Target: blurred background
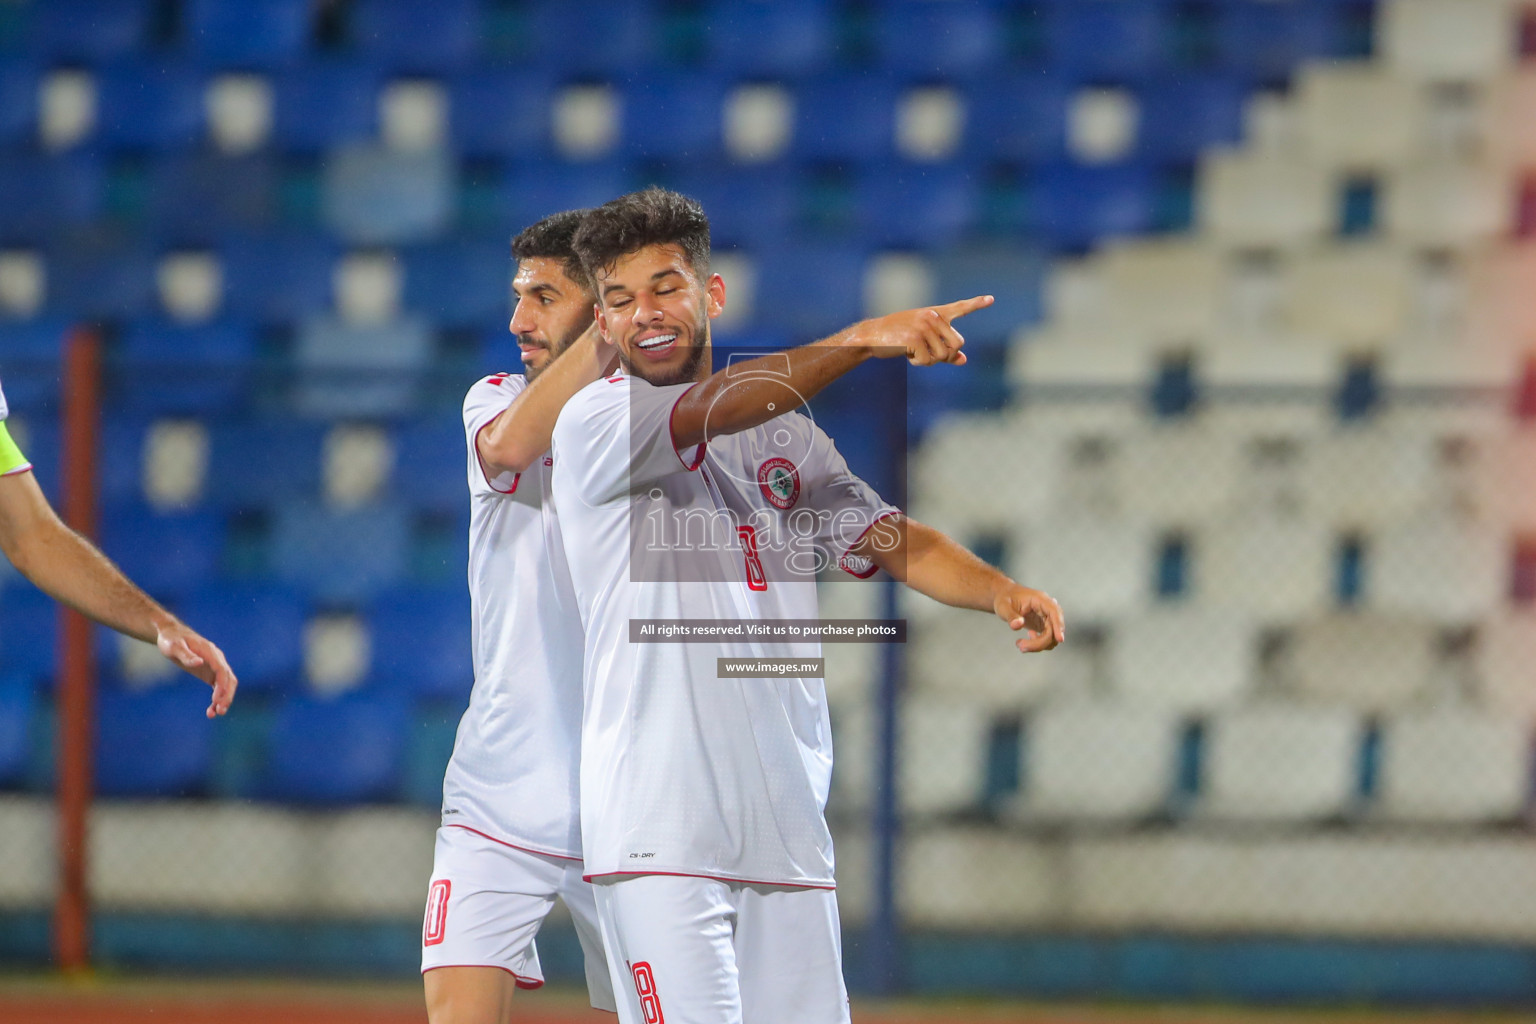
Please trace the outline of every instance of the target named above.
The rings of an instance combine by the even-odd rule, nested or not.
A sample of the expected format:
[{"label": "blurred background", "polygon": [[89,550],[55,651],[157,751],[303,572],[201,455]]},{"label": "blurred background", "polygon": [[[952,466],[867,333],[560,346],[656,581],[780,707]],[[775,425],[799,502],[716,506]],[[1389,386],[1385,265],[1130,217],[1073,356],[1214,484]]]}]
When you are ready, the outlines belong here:
[{"label": "blurred background", "polygon": [[[0,0],[0,369],[18,442],[59,504],[63,398],[81,384],[63,356],[78,327],[101,344],[100,400],[91,412],[100,544],[139,583],[225,649],[243,684],[228,719],[205,721],[206,696],[143,645],[99,632],[89,879],[91,962],[118,972],[413,979],[443,771],[470,685],[463,393],[482,373],[520,368],[507,334],[511,234],[539,217],[657,182],[695,195],[709,211],[730,301],[716,338],[755,348],[803,343],[866,315],[990,291],[997,305],[964,321],[970,365],[908,374],[904,433],[872,429],[869,399],[847,389],[818,402],[815,416],[881,491],[1064,604],[1070,643],[1021,661],[990,618],[902,599],[912,638],[905,647],[827,646],[838,760],[832,808],[851,983],[858,992],[1277,1002],[1536,1004],[1536,841],[1532,813],[1536,606],[1536,4],[1490,0]],[[45,969],[61,858],[56,837],[57,608],[0,563],[0,970]],[[880,616],[886,587],[828,581],[824,615]],[[557,921],[539,939],[552,981],[580,978],[574,935]]]}]

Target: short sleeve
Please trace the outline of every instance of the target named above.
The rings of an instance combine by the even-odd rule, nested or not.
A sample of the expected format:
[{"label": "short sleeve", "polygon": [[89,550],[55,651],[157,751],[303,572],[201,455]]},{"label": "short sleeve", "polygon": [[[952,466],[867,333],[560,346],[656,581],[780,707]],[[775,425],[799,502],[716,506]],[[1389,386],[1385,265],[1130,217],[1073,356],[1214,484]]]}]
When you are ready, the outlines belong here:
[{"label": "short sleeve", "polygon": [[676,448],[672,432],[672,412],[680,398],[696,385],[692,382],[658,387],[634,376],[616,376],[593,382],[572,398],[562,409],[554,433],[556,472],[568,474],[582,500],[592,507],[616,501],[669,476],[697,470],[704,458],[705,444],[685,453]]},{"label": "short sleeve", "polygon": [[859,578],[868,578],[878,569],[869,559],[851,554],[852,550],[878,521],[901,514],[899,509],[883,500],[873,488],[853,473],[829,436],[818,426],[812,425],[812,438],[807,466],[801,470],[809,499],[808,504],[817,510],[819,527],[816,543],[825,556],[845,571]]},{"label": "short sleeve", "polygon": [[22,472],[32,468],[10,435],[5,423],[8,416],[8,409],[2,389],[0,389],[0,477]]},{"label": "short sleeve", "polygon": [[511,472],[492,474],[480,458],[477,443],[479,434],[506,409],[527,387],[526,377],[515,374],[497,374],[483,379],[472,386],[466,396],[463,408],[463,417],[470,462],[469,485],[472,493],[486,493],[511,494],[516,490],[520,474]]}]

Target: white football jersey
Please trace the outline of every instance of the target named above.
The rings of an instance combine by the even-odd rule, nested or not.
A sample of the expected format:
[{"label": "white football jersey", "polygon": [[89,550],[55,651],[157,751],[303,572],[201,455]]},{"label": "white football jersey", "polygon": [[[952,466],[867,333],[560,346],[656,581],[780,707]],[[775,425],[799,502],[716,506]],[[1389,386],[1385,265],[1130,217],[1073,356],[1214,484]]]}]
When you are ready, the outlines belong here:
[{"label": "white football jersey", "polygon": [[[554,436],[554,489],[586,641],[584,716],[581,749],[581,816],[587,877],[639,873],[675,873],[771,884],[831,887],[834,883],[832,842],[823,814],[830,784],[832,751],[825,690],[819,678],[722,678],[716,661],[723,657],[820,657],[820,643],[765,642],[748,636],[704,643],[633,642],[630,620],[699,619],[738,623],[817,618],[815,559],[840,559],[876,519],[895,512],[849,470],[827,436],[806,417],[795,412],[682,454],[674,448],[669,421],[674,404],[693,384],[657,387],[637,377],[617,376],[594,382],[570,399],[559,417]],[[842,563],[850,571],[867,576],[870,566]]]},{"label": "white football jersey", "polygon": [[475,438],[528,386],[524,375],[497,374],[477,382],[463,404],[472,510],[468,577],[472,603],[474,683],[468,708],[461,720],[444,783],[443,824],[464,826],[525,849],[570,858],[580,857],[577,791],[581,701],[582,634],[557,519],[550,499],[551,461],[546,453],[523,473],[488,476],[478,457]]}]

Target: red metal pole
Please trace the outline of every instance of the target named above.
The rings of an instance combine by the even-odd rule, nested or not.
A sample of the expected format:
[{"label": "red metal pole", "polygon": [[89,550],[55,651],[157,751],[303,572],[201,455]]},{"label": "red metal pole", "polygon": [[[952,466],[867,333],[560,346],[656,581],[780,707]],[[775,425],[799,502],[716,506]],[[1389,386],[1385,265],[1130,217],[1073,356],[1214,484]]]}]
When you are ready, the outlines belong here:
[{"label": "red metal pole", "polygon": [[[60,968],[71,973],[89,968],[90,910],[88,884],[88,814],[92,796],[95,670],[90,622],[82,615],[61,605],[57,806],[58,820],[59,876],[53,928],[54,958]],[[92,331],[77,328],[65,340],[62,374],[63,387],[62,510],[67,525],[89,538],[96,533],[96,453],[99,406],[100,341]]]}]

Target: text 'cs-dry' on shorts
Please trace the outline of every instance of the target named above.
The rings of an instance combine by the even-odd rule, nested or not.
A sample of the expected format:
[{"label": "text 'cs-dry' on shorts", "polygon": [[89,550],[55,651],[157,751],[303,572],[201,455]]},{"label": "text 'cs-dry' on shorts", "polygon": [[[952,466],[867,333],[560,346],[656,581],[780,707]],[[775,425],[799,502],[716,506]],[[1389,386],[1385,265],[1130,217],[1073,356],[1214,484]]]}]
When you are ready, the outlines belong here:
[{"label": "text 'cs-dry' on shorts", "polygon": [[749,884],[688,876],[638,875],[600,879],[594,886],[621,1024],[660,1024],[664,1021],[686,1021],[693,1024],[849,1024],[850,1012],[841,966],[841,934],[834,890]]},{"label": "text 'cs-dry' on shorts", "polygon": [[571,914],[583,950],[590,1001],[595,1008],[611,1011],[616,1009],[598,924],[592,885],[582,880],[582,862],[519,849],[462,826],[445,826],[438,828],[422,938],[422,971],[451,966],[486,966],[508,971],[522,988],[535,988],[545,983],[534,939],[558,895]]}]

